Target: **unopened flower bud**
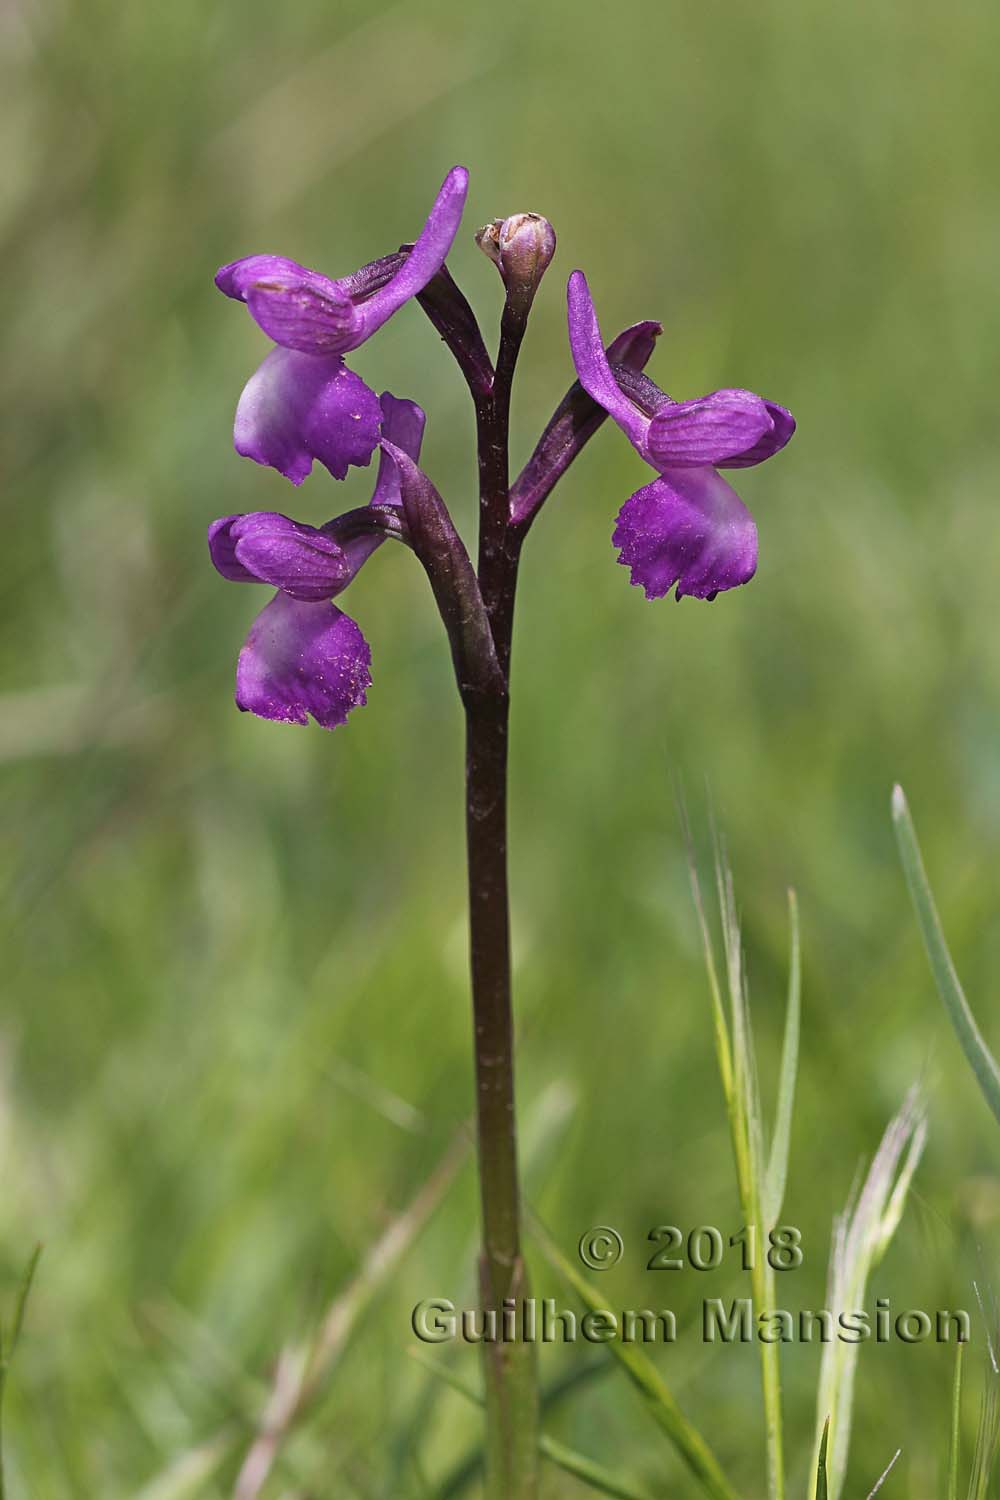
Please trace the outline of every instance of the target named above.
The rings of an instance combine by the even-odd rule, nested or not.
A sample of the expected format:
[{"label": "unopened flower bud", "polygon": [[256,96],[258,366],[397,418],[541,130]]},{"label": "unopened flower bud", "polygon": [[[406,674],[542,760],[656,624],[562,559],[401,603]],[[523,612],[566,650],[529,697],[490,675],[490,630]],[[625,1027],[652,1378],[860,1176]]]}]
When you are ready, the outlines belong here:
[{"label": "unopened flower bud", "polygon": [[548,220],[535,213],[520,213],[484,226],[476,235],[477,244],[497,265],[508,292],[513,296],[522,295],[532,298],[555,253],[556,235]]}]

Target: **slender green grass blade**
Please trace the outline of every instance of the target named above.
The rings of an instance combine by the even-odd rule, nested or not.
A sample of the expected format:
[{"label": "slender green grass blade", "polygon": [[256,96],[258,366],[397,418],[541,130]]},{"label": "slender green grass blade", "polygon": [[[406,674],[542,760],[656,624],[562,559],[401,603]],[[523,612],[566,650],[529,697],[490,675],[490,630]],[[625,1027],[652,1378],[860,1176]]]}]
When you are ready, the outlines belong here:
[{"label": "slender green grass blade", "polygon": [[[705,1440],[684,1415],[656,1368],[639,1348],[616,1339],[606,1345],[645,1400],[651,1415],[676,1448],[707,1494],[718,1500],[734,1500],[735,1493]],[[589,1311],[603,1311],[603,1301],[533,1217],[531,1221],[532,1234],[549,1262],[565,1279]]]},{"label": "slender green grass blade", "polygon": [[[539,1441],[539,1452],[550,1461],[599,1492],[618,1500],[652,1500],[649,1492],[612,1473],[583,1455],[543,1434]],[[481,1393],[452,1369],[418,1351],[411,1351],[411,1356],[426,1370],[469,1400],[480,1406],[484,1404]]]},{"label": "slender green grass blade", "polygon": [[539,1452],[546,1458],[596,1491],[617,1500],[654,1500],[649,1492],[633,1483],[611,1473],[600,1465],[555,1440],[542,1435],[539,1445]]},{"label": "slender green grass blade", "polygon": [[871,1267],[876,1269],[885,1254],[898,1227],[909,1193],[913,1177],[926,1145],[928,1128],[926,1116],[922,1114],[916,1120],[899,1174],[884,1211],[871,1254]]},{"label": "slender green grass blade", "polygon": [[[765,1133],[749,1001],[747,975],[733,879],[719,835],[715,837],[716,886],[720,910],[732,1037],[732,1086],[729,1097],[729,1117],[737,1180],[744,1223],[755,1225],[760,1236],[772,1227],[766,1203]],[[784,1500],[785,1490],[781,1391],[780,1346],[776,1343],[761,1341],[760,1352],[767,1458],[768,1500]],[[765,1257],[757,1254],[750,1273],[754,1305],[758,1310],[775,1305],[774,1273]]]},{"label": "slender green grass blade", "polygon": [[903,868],[937,988],[966,1057],[995,1116],[1000,1121],[1000,1069],[980,1031],[962,988],[949,951],[926,874],[916,833],[903,790],[898,784],[893,791],[892,812]]},{"label": "slender green grass blade", "polygon": [[[911,1089],[899,1112],[888,1125],[859,1192],[852,1196],[843,1214],[835,1221],[826,1303],[836,1314],[865,1305],[869,1277],[884,1255],[899,1222],[913,1175],[926,1140],[926,1117],[917,1089]],[[839,1500],[847,1469],[851,1433],[854,1386],[860,1346],[835,1340],[824,1347],[820,1368],[815,1455],[819,1450],[828,1423],[833,1435],[826,1457],[829,1500]]]},{"label": "slender green grass blade", "polygon": [[831,1418],[827,1417],[824,1424],[818,1454],[815,1493],[815,1500],[828,1500],[827,1456],[830,1422]]},{"label": "slender green grass blade", "polygon": [[1000,1438],[1000,1382],[992,1368],[987,1374],[987,1381],[982,1400],[969,1489],[969,1500],[986,1500],[996,1459],[998,1442]]},{"label": "slender green grass blade", "polygon": [[[572,1397],[581,1386],[617,1372],[604,1356],[586,1363],[572,1366],[541,1390],[541,1410],[543,1420]],[[483,1468],[483,1450],[481,1442],[455,1461],[445,1475],[434,1488],[434,1500],[456,1500],[480,1480]],[[396,1496],[397,1490],[388,1484],[382,1493],[387,1496]],[[411,1449],[418,1445],[411,1443]]]},{"label": "slender green grass blade", "polygon": [[9,1329],[0,1324],[0,1500],[5,1500],[6,1492],[5,1471],[3,1459],[3,1407],[9,1370],[21,1336],[27,1306],[42,1250],[41,1244],[36,1244],[22,1276],[15,1302],[14,1314]]},{"label": "slender green grass blade", "polygon": [[391,1221],[367,1253],[358,1273],[334,1296],[310,1345],[287,1344],[278,1359],[273,1383],[234,1485],[234,1500],[257,1500],[284,1446],[306,1413],[315,1405],[340,1362],[356,1328],[435,1211],[469,1153],[468,1133],[463,1129],[456,1134],[440,1161],[403,1211]]},{"label": "slender green grass blade", "polygon": [[484,1406],[484,1399],[481,1391],[463,1376],[449,1366],[429,1356],[420,1350],[412,1348],[408,1352],[413,1360],[437,1379],[476,1405]]},{"label": "slender green grass blade", "polygon": [[893,1469],[901,1454],[902,1449],[898,1447],[893,1456],[875,1484],[867,1496],[867,1500],[873,1500],[876,1495]]},{"label": "slender green grass blade", "polygon": [[955,1370],[952,1394],[950,1448],[948,1477],[947,1500],[958,1500],[958,1484],[960,1453],[961,1400],[964,1344],[960,1342],[957,1344]]},{"label": "slender green grass blade", "polygon": [[763,1206],[767,1227],[776,1223],[781,1213],[787,1179],[794,1100],[798,1069],[801,1008],[801,971],[800,930],[797,898],[794,891],[789,891],[790,949],[789,984],[785,1027],[774,1130],[763,1189]]},{"label": "slender green grass blade", "polygon": [[26,1308],[43,1248],[39,1242],[34,1248],[22,1277],[15,1305],[15,1310],[10,1333],[6,1356],[8,1364],[13,1357],[21,1336]]},{"label": "slender green grass blade", "polygon": [[717,1060],[727,1108],[731,1117],[734,1108],[733,1091],[733,1072],[730,1040],[715,957],[702,894],[693,840],[685,806],[680,801],[679,808],[687,854],[690,884],[702,946],[703,955],[710,993]]},{"label": "slender green grass blade", "polygon": [[220,1433],[199,1447],[183,1453],[174,1463],[135,1493],[135,1500],[202,1500],[205,1495],[215,1492],[206,1488],[219,1472],[230,1454],[235,1434]]}]

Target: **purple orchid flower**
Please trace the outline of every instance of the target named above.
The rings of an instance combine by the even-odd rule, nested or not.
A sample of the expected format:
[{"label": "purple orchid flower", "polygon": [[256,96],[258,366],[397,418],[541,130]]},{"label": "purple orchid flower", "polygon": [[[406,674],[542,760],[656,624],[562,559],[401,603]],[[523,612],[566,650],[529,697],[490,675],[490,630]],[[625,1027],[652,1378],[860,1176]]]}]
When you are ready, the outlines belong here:
[{"label": "purple orchid flower", "polygon": [[369,339],[406,301],[420,292],[442,267],[459,226],[468,187],[468,172],[457,166],[447,175],[418,239],[408,253],[387,258],[335,281],[283,257],[259,254],[224,265],[215,276],[216,284],[225,295],[244,302],[255,320],[277,345],[246,384],[237,408],[233,439],[238,453],[275,468],[298,486],[318,459],[337,480],[345,478],[349,465],[366,467],[379,440],[380,406],[374,392],[344,364],[343,357]]},{"label": "purple orchid flower", "polygon": [[[385,538],[385,532],[340,538],[336,519],[319,529],[277,513],[260,512],[222,517],[208,528],[210,556],[218,572],[229,581],[271,584],[279,591],[254,621],[239,657],[236,682],[236,706],[266,719],[305,725],[310,714],[321,726],[331,729],[345,722],[350,710],[365,703],[370,681],[370,649],[358,625],[332,603]],[[384,392],[378,404],[382,434],[415,461],[419,456],[425,418],[421,407]],[[399,466],[390,453],[383,450],[370,506],[401,507]]]},{"label": "purple orchid flower", "polygon": [[788,443],[796,424],[788,410],[743,389],[722,389],[695,400],[675,402],[642,375],[619,381],[608,360],[585,276],[578,270],[569,279],[568,296],[570,342],[578,377],[586,392],[614,418],[644,460],[658,471],[658,477],[632,495],[619,512],[613,538],[621,563],[631,569],[631,582],[643,588],[648,599],[664,597],[676,583],[676,595],[714,599],[717,593],[747,583],[757,568],[757,531],[751,514],[717,469],[747,467],[764,462]]}]

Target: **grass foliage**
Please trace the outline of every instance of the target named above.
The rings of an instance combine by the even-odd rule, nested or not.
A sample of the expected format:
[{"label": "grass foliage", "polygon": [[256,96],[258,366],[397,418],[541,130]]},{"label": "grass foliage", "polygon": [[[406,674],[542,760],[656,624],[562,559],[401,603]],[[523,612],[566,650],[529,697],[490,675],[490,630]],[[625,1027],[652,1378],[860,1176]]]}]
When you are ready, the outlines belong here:
[{"label": "grass foliage", "polygon": [[[537,209],[555,222],[560,250],[537,304],[515,410],[516,463],[570,381],[561,278],[582,264],[609,331],[655,316],[667,326],[649,373],[678,397],[744,384],[794,408],[800,431],[783,456],[737,480],[760,525],[760,568],[753,584],[712,604],[647,603],[614,560],[613,516],[645,474],[625,440],[603,431],[552,499],[526,549],[515,656],[511,833],[520,1078],[529,1197],[565,1259],[589,1225],[617,1225],[627,1253],[599,1282],[602,1306],[674,1308],[679,1343],[644,1354],[738,1496],[790,1495],[813,1490],[818,1347],[768,1355],[762,1404],[757,1349],[706,1349],[697,1336],[701,1300],[747,1292],[735,1258],[715,1271],[646,1272],[653,1225],[739,1227],[750,1208],[800,1227],[806,1259],[781,1295],[822,1307],[828,1242],[862,1161],[871,1161],[913,1078],[921,1077],[931,1127],[909,1208],[868,1285],[900,1307],[974,1307],[970,1285],[1000,1246],[996,1128],[938,1010],[884,813],[889,786],[905,784],[981,1040],[995,1052],[1000,707],[995,425],[1000,315],[995,289],[1000,12],[991,0],[966,0],[957,19],[930,4],[710,3],[411,4],[10,0],[0,16],[4,588],[0,594],[0,942],[0,1306],[12,1314],[31,1244],[46,1245],[3,1400],[6,1500],[230,1500],[278,1390],[294,1392],[331,1308],[355,1307],[346,1336],[276,1451],[260,1500],[414,1500],[475,1493],[479,1411],[406,1355],[419,1299],[474,1297],[476,1189],[467,1161],[417,1232],[372,1280],[372,1255],[404,1225],[471,1112],[459,714],[434,603],[402,549],[383,549],[344,600],[373,645],[370,705],[334,736],[253,722],[232,707],[232,669],[260,591],[226,586],[208,567],[203,532],[214,516],[259,508],[317,522],[368,497],[370,474],[290,486],[231,452],[232,409],[268,342],[210,283],[216,265],[261,250],[340,273],[412,236],[445,169],[461,159],[474,173],[468,230],[452,268],[491,328],[499,285],[470,231],[500,213]],[[903,1448],[879,1495],[934,1500],[947,1488],[953,1427],[960,1493],[992,1463],[996,1395],[976,1439],[982,1351],[968,1351],[960,1405],[949,1409],[953,1351],[933,1344],[862,1349],[854,1374],[847,1477],[831,1423],[828,1484],[859,1495]],[[547,1439],[654,1496],[705,1493],[610,1354],[574,1347],[543,1351]],[[411,307],[356,357],[362,376],[428,407],[427,466],[468,536],[474,524],[471,412],[445,352]],[[713,1026],[670,785],[711,786],[740,894],[739,942],[726,878]],[[802,912],[802,977],[788,985],[787,884]],[[584,1479],[546,1464],[547,1497],[593,1494]],[[560,1275],[534,1251],[536,1295],[566,1295]],[[867,1256],[893,1203],[893,1186],[857,1242]],[[466,1384],[476,1381],[476,1350],[443,1351]]]}]

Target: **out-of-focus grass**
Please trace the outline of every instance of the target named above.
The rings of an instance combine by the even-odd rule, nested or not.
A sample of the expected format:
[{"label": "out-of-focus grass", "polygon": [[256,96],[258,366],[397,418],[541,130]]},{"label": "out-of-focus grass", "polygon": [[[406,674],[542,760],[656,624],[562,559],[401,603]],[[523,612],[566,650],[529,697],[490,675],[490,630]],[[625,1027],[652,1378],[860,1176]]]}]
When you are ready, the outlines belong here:
[{"label": "out-of-focus grass", "polygon": [[[453,268],[492,321],[497,278],[470,240],[477,222],[525,207],[551,216],[561,245],[527,342],[516,416],[523,449],[569,381],[559,277],[584,264],[609,331],[644,316],[667,325],[651,372],[676,396],[745,383],[795,408],[801,431],[786,455],[740,479],[761,526],[761,569],[752,586],[711,606],[647,604],[613,560],[611,520],[643,469],[622,439],[605,431],[554,496],[527,553],[517,642],[512,845],[525,1109],[553,1077],[573,1084],[581,1105],[561,1149],[531,1189],[567,1249],[592,1222],[619,1225],[628,1254],[600,1283],[610,1306],[673,1305],[683,1328],[705,1294],[739,1296],[740,1273],[658,1279],[644,1273],[646,1230],[665,1221],[735,1227],[738,1216],[671,781],[711,786],[734,855],[764,1073],[778,1069],[786,884],[800,890],[805,961],[801,1083],[785,1211],[808,1247],[793,1305],[821,1306],[830,1219],[908,1082],[926,1066],[932,1129],[914,1211],[876,1280],[901,1308],[967,1305],[975,1241],[995,1247],[1000,1210],[993,1125],[940,1028],[884,814],[892,779],[908,787],[962,977],[995,1046],[990,983],[1000,952],[993,881],[1000,840],[1000,657],[994,400],[1000,359],[997,8],[971,0],[950,17],[930,4],[568,4],[273,5],[10,0],[0,17],[5,171],[0,200],[5,515],[0,647],[5,982],[0,1010],[0,1265],[9,1291],[35,1238],[48,1247],[7,1400],[9,1489],[32,1500],[132,1496],[182,1454],[242,1420],[280,1346],[306,1331],[435,1161],[471,1102],[464,954],[459,721],[444,643],[420,570],[387,548],[350,592],[376,658],[370,706],[334,737],[240,717],[230,702],[234,655],[259,598],[216,579],[205,558],[204,525],[227,510],[279,508],[316,521],[367,493],[365,474],[338,488],[318,473],[300,492],[231,453],[232,406],[267,341],[210,286],[218,262],[267,248],[338,273],[412,235],[444,170],[459,159],[474,171],[469,222]],[[467,1173],[373,1311],[284,1475],[314,1495],[414,1495],[474,1437],[476,1417],[403,1357],[415,1300],[470,1295],[475,1189]],[[947,1448],[951,1352],[926,1345],[861,1351],[853,1449],[862,1483],[898,1443],[906,1493],[933,1495]],[[471,421],[460,379],[413,307],[355,359],[364,376],[428,406],[427,464],[465,525],[472,521]],[[764,1465],[754,1350],[706,1351],[692,1336],[658,1358],[742,1491],[759,1494]],[[652,1482],[661,1470],[626,1393],[604,1380],[558,1408],[551,1435]],[[784,1363],[791,1480],[805,1488],[819,1350],[793,1349]],[[578,1348],[545,1354],[552,1378],[585,1357]]]}]

